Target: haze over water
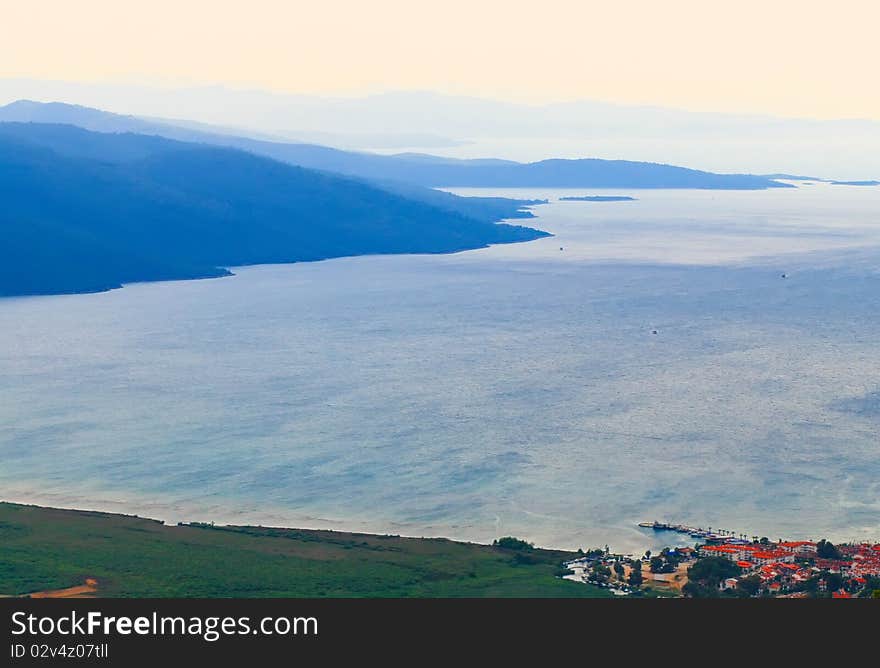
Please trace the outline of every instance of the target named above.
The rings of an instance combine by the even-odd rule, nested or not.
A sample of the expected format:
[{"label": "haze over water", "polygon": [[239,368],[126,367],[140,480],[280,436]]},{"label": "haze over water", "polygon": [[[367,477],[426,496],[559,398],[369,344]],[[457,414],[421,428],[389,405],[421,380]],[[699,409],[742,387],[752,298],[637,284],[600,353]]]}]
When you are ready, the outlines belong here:
[{"label": "haze over water", "polygon": [[[634,527],[638,521],[660,519],[777,537],[880,538],[880,188],[819,185],[772,191],[505,191],[491,194],[552,198],[529,224],[555,233],[554,238],[451,255],[362,257],[293,265],[240,268],[231,279],[131,285],[105,294],[0,299],[0,499],[131,512],[158,518],[347,529],[489,541],[510,533],[546,546],[639,549],[657,546],[655,537]],[[634,202],[558,202],[559,195],[632,194]]]}]

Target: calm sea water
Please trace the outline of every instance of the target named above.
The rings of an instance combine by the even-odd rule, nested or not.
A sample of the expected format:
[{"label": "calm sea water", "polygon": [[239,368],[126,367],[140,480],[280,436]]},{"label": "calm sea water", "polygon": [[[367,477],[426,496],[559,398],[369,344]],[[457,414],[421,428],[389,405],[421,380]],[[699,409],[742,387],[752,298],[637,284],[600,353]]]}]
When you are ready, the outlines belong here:
[{"label": "calm sea water", "polygon": [[511,533],[548,546],[644,549],[658,542],[636,522],[657,519],[723,527],[773,537],[880,538],[880,188],[811,185],[792,190],[757,192],[613,191],[638,197],[634,203],[556,202],[560,195],[598,194],[594,191],[509,191],[495,194],[548,197],[555,201],[536,209],[535,225],[557,234],[549,239],[446,256],[363,257],[297,265],[241,268],[227,279],[133,285],[102,294],[0,300],[0,499],[139,513],[168,520],[212,520],[446,536],[483,541]]}]

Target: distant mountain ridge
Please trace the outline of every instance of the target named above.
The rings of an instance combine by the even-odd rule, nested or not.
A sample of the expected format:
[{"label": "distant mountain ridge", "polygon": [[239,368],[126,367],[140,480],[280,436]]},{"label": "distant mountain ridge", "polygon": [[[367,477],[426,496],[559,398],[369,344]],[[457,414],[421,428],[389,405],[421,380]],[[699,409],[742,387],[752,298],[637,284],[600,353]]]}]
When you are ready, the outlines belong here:
[{"label": "distant mountain ridge", "polygon": [[303,167],[318,169],[375,181],[393,181],[431,187],[544,187],[755,189],[795,187],[764,176],[743,174],[719,174],[665,164],[589,158],[577,159],[553,159],[530,163],[490,159],[464,160],[417,154],[381,155],[347,151],[309,144],[295,144],[196,130],[74,105],[18,101],[0,108],[0,122],[45,122],[69,124],[100,132],[130,132],[155,135],[178,140],[233,147]]},{"label": "distant mountain ridge", "polygon": [[430,205],[354,179],[297,167],[235,149],[181,142],[156,136],[91,132],[74,126],[0,122],[0,296],[100,291],[137,281],[216,277],[228,274],[226,267],[249,264],[295,262],[366,254],[451,252],[548,236],[546,232],[487,221],[495,217],[495,207],[510,207],[510,203],[482,202],[475,210],[448,193],[436,193],[444,206]]},{"label": "distant mountain ridge", "polygon": [[[396,90],[358,95],[313,95],[221,86],[170,86],[0,78],[0,105],[16,100],[64,101],[179,124],[171,119],[191,119],[223,129],[224,133],[282,142],[317,144],[351,150],[378,149],[435,153],[462,158],[494,157],[529,162],[550,158],[608,158],[682,165],[715,173],[806,174],[837,180],[880,179],[880,119],[813,119],[709,109],[696,110],[585,99],[543,103],[528,103],[423,90]],[[447,142],[432,141],[426,134],[444,137]],[[227,133],[226,128],[249,128]],[[371,136],[375,139],[366,143],[360,139]]]}]

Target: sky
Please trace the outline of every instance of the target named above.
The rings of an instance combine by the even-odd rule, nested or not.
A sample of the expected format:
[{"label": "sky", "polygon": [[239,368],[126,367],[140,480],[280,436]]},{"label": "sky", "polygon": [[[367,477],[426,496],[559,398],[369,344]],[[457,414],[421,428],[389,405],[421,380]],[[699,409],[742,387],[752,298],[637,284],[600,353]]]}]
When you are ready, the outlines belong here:
[{"label": "sky", "polygon": [[833,3],[748,0],[727,3],[685,0],[576,1],[456,0],[285,1],[123,0],[0,0],[0,77],[99,82],[131,82],[174,86],[202,84],[324,95],[356,95],[393,90],[429,90],[538,104],[579,99],[595,99],[627,104],[650,104],[697,110],[766,113],[792,117],[880,119],[880,90],[878,86],[880,4],[874,0],[839,0]]}]

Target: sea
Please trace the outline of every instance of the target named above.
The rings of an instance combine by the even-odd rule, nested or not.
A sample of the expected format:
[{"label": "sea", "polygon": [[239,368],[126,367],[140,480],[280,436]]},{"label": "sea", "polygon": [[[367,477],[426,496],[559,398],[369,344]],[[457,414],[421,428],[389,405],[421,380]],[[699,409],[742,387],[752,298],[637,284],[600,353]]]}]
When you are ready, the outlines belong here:
[{"label": "sea", "polygon": [[[554,233],[550,238],[447,255],[364,256],[309,263],[234,268],[233,278],[147,283],[95,294],[0,299],[0,500],[136,514],[166,520],[323,528],[488,542],[510,534],[542,546],[638,552],[694,539],[638,528],[638,522],[658,520],[776,538],[880,539],[880,188],[799,182],[795,188],[754,191],[650,190],[457,189],[458,194],[548,199],[524,223]],[[562,196],[629,195],[634,201],[600,202],[559,201]]]}]

